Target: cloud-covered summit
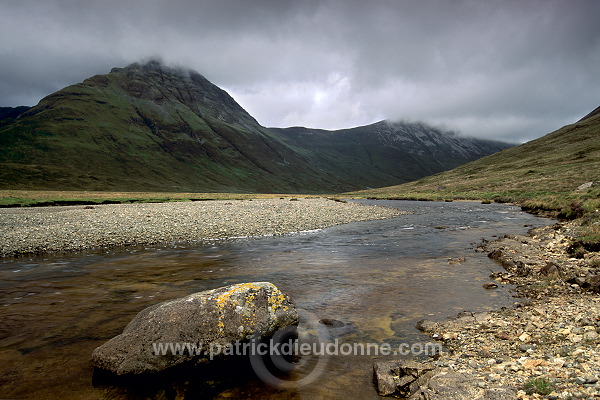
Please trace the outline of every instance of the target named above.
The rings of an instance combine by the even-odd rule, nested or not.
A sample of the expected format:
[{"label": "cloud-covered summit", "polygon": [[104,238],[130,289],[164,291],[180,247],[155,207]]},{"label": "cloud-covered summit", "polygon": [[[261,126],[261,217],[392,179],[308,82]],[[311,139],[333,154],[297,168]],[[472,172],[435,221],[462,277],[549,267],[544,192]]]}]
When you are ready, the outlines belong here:
[{"label": "cloud-covered summit", "polygon": [[377,0],[372,2],[331,0],[270,1],[212,0],[135,1],[107,0],[90,2],[45,0],[0,1],[0,106],[32,105],[51,92],[90,76],[151,57],[160,57],[165,63],[195,69],[219,86],[224,88],[265,126],[301,125],[328,129],[355,126],[385,119],[422,120],[475,136],[520,141],[537,137],[575,120],[598,106],[600,47],[600,3],[592,0],[555,1],[483,2],[470,0],[417,2]]}]

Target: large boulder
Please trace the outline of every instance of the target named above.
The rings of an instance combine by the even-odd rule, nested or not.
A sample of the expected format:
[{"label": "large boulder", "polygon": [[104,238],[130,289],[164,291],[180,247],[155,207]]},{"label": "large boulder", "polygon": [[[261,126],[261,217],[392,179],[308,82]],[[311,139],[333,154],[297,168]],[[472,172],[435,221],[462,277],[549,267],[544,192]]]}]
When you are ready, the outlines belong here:
[{"label": "large boulder", "polygon": [[298,316],[295,306],[290,297],[283,293],[273,284],[266,282],[238,284],[193,294],[183,298],[167,301],[144,309],[128,324],[122,333],[94,350],[92,360],[95,367],[120,375],[154,373],[185,363],[203,363],[209,361],[216,355],[227,353],[226,348],[232,349],[233,345],[271,337],[279,330],[298,324]]}]

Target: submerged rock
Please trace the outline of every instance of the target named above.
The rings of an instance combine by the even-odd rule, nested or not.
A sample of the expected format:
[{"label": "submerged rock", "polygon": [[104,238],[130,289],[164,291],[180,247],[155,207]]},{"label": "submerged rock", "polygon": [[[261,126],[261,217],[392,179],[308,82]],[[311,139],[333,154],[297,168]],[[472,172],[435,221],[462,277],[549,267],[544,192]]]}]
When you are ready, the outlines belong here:
[{"label": "submerged rock", "polygon": [[[167,301],[144,309],[128,324],[122,333],[94,350],[92,360],[95,367],[118,375],[154,373],[188,362],[200,363],[210,361],[218,350],[222,354],[223,349],[234,344],[255,339],[272,337],[278,330],[298,324],[298,316],[295,306],[290,297],[283,293],[273,284],[266,282],[238,284],[193,294],[183,298]],[[179,352],[173,351],[170,346],[179,346]]]},{"label": "submerged rock", "polygon": [[326,329],[329,336],[334,338],[343,336],[357,331],[357,327],[354,323],[341,321],[334,319],[328,318],[324,318],[318,322]]}]

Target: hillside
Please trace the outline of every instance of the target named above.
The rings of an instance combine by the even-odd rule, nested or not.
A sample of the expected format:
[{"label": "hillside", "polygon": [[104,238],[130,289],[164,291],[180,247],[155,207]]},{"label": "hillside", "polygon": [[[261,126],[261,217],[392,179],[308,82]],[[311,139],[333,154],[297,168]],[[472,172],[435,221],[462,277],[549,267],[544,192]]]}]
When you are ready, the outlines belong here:
[{"label": "hillside", "polygon": [[133,64],[125,68],[115,68],[107,75],[98,75],[49,95],[33,108],[6,109],[6,118],[0,121],[0,189],[14,189],[193,192],[330,193],[400,183],[442,171],[507,147],[507,144],[463,138],[420,124],[382,122],[365,127],[333,132],[302,128],[268,129],[262,126],[225,92],[194,71],[172,68],[151,60],[148,64]]},{"label": "hillside", "polygon": [[[282,146],[226,93],[196,73],[168,68],[153,61],[145,65],[135,64],[123,69],[113,69],[110,74],[96,76],[47,96],[39,104],[20,116],[16,122],[0,131],[1,161],[0,186],[7,189],[26,189],[145,190],[174,191],[208,188],[218,191],[254,190],[259,191],[293,191],[302,189],[313,181],[308,174],[321,184],[334,182],[334,177],[313,170],[286,147]],[[292,180],[290,170],[298,172]]]},{"label": "hillside", "polygon": [[355,178],[357,182],[363,182],[370,187],[379,187],[395,183],[407,182],[446,170],[507,148],[508,144],[500,142],[460,137],[448,132],[420,123],[381,121],[370,125],[334,131],[327,131],[297,127],[276,130],[287,144],[296,148],[307,148],[312,150],[314,155],[318,155],[310,163],[323,170],[339,164],[338,175],[349,174]]},{"label": "hillside", "polygon": [[0,107],[0,128],[4,126],[8,125],[14,122],[17,117],[30,109],[32,107],[22,106],[17,107]]},{"label": "hillside", "polygon": [[518,201],[551,195],[561,195],[573,193],[577,187],[586,182],[600,180],[600,113],[591,113],[586,118],[537,139],[463,165],[452,170],[398,186],[394,186],[359,192],[357,194],[381,197],[421,197],[442,199],[447,198],[467,198],[482,199],[505,198]]}]

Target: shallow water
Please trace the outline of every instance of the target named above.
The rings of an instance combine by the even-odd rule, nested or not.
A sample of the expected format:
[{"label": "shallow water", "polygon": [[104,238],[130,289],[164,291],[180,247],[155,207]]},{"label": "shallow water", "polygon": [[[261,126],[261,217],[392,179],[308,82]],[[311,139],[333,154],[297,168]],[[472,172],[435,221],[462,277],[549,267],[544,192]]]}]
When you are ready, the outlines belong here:
[{"label": "shallow water", "polygon": [[[353,398],[379,399],[372,385],[372,356],[333,356],[324,372],[313,384],[294,390],[274,389],[250,374],[241,373],[223,381],[189,376],[171,383],[121,388],[95,380],[90,358],[93,349],[121,332],[125,325],[142,309],[158,302],[229,284],[251,281],[270,281],[293,297],[298,307],[322,318],[331,318],[351,324],[356,328],[338,339],[348,343],[416,343],[429,341],[413,327],[420,318],[443,319],[464,310],[486,310],[514,303],[509,285],[488,292],[482,288],[490,272],[502,269],[483,254],[473,250],[482,238],[491,239],[511,233],[523,233],[532,227],[550,224],[552,220],[538,218],[521,212],[517,207],[494,204],[387,201],[363,201],[372,204],[397,207],[414,213],[394,219],[354,223],[312,232],[276,237],[241,239],[197,245],[179,245],[0,261],[0,398],[81,398],[85,399],[168,398],[346,399],[351,392]],[[464,263],[448,264],[448,258],[467,257]]]}]

